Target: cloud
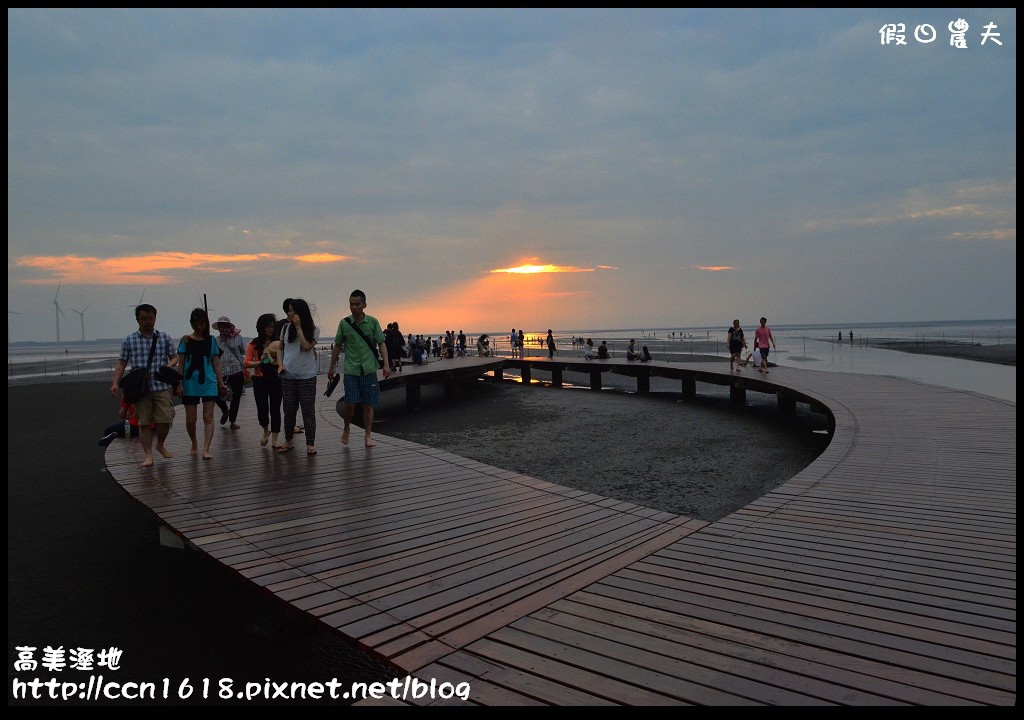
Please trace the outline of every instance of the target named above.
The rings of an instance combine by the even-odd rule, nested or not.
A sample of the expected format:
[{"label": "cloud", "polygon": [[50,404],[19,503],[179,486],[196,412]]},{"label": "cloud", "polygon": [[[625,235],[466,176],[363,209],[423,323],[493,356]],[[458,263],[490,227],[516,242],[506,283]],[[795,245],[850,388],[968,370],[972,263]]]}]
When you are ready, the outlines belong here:
[{"label": "cloud", "polygon": [[286,261],[317,264],[346,262],[350,257],[328,253],[319,253],[294,256],[269,253],[241,254],[219,254],[156,252],[143,255],[103,258],[67,255],[61,256],[28,256],[15,259],[15,266],[39,270],[45,276],[22,281],[26,284],[48,284],[55,280],[86,285],[161,284],[176,284],[185,280],[180,271],[200,271],[216,273],[237,273],[253,266]]}]

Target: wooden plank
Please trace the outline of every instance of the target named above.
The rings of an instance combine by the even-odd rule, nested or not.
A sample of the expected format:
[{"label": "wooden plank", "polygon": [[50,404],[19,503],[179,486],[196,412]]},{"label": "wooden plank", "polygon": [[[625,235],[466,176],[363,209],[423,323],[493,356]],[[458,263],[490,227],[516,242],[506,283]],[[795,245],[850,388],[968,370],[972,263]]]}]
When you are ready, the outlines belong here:
[{"label": "wooden plank", "polygon": [[[653,363],[652,376],[780,393],[831,414],[836,431],[819,457],[782,486],[716,523],[708,524],[565,487],[377,433],[378,448],[341,447],[335,437],[341,423],[330,400],[318,399],[318,456],[308,458],[300,449],[283,456],[261,447],[250,434],[218,432],[212,461],[189,457],[185,433],[173,432],[167,444],[177,457],[143,470],[138,442],[113,443],[105,454],[112,478],[196,549],[392,662],[397,669],[472,683],[474,704],[676,704],[1015,705],[1016,466],[1015,403],[893,379],[778,368],[767,379],[734,378],[717,363]],[[419,368],[385,384],[393,389],[412,382],[447,382],[456,376],[504,366],[504,359],[474,359]],[[515,361],[548,372],[552,367],[589,371],[592,365],[543,359]],[[601,371],[636,372],[614,361],[604,361]],[[242,405],[242,423],[253,424],[252,403]]]}]

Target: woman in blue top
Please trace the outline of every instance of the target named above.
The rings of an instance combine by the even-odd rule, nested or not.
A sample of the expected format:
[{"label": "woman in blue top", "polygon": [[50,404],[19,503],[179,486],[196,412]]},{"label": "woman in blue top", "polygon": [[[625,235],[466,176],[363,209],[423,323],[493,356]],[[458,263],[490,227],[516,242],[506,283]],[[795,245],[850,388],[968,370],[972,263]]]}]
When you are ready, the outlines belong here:
[{"label": "woman in blue top", "polygon": [[219,348],[210,335],[210,325],[206,310],[196,307],[191,313],[190,322],[193,332],[183,337],[178,346],[179,366],[182,370],[182,400],[186,413],[186,428],[192,444],[190,454],[197,455],[197,406],[201,400],[203,404],[204,440],[203,459],[211,459],[210,450],[214,432],[214,407],[219,396],[227,390],[222,377]]}]

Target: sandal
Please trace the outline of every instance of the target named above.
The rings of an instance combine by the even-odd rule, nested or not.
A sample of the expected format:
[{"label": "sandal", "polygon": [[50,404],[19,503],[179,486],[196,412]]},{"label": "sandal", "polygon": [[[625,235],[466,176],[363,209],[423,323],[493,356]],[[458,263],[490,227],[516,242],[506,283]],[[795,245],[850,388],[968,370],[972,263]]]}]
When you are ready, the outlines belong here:
[{"label": "sandal", "polygon": [[269,431],[262,436],[262,437],[260,441],[260,445],[266,447],[269,441],[270,435]]},{"label": "sandal", "polygon": [[285,454],[293,449],[294,449],[294,445],[288,444],[281,446],[278,450],[278,454]]},{"label": "sandal", "polygon": [[307,446],[306,449],[307,455],[311,456],[317,454],[317,449],[316,451],[315,447]]}]

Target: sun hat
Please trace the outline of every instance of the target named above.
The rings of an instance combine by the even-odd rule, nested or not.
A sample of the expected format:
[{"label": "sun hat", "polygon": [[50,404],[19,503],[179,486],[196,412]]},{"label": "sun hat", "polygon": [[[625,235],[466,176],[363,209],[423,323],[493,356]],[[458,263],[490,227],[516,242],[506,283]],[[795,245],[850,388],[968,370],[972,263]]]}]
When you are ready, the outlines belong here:
[{"label": "sun hat", "polygon": [[228,316],[220,316],[216,322],[212,326],[215,330],[220,330],[222,325],[229,327],[234,327],[234,325],[231,321]]}]

